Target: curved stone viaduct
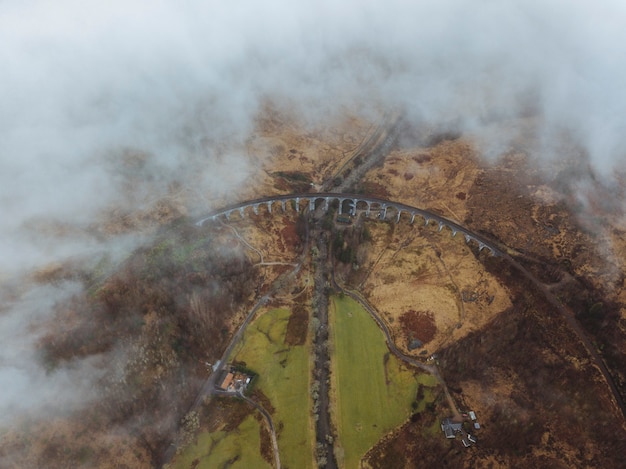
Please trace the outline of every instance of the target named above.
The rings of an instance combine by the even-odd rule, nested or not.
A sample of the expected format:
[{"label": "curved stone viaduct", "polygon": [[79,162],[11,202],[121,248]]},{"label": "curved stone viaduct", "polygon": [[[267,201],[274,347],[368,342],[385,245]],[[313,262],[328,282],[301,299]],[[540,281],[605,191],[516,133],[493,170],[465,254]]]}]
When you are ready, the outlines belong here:
[{"label": "curved stone viaduct", "polygon": [[456,223],[432,212],[405,204],[385,199],[358,194],[340,193],[303,193],[301,194],[294,194],[271,196],[242,202],[215,210],[196,222],[196,226],[201,226],[205,223],[223,217],[230,219],[233,213],[238,213],[241,218],[245,217],[246,211],[252,209],[255,214],[261,213],[261,207],[266,207],[267,213],[271,213],[275,205],[279,203],[282,211],[286,210],[289,201],[298,213],[303,209],[305,204],[311,210],[320,208],[327,212],[332,202],[339,201],[338,213],[356,215],[359,210],[369,217],[372,213],[376,213],[377,218],[382,220],[395,218],[396,224],[400,221],[404,212],[410,219],[410,224],[414,223],[416,217],[420,217],[426,226],[432,222],[438,225],[439,232],[445,227],[449,229],[454,237],[458,232],[464,236],[466,243],[475,242],[479,250],[488,249],[492,255],[500,256],[504,253],[494,246],[492,242]]}]

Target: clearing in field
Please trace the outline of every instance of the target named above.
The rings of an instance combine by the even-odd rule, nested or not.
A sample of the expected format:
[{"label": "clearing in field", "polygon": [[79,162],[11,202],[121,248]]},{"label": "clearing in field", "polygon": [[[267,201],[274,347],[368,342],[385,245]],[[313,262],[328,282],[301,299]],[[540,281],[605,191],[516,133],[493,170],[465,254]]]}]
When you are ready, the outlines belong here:
[{"label": "clearing in field", "polygon": [[246,331],[242,345],[236,355],[236,360],[245,363],[248,368],[258,373],[259,377],[256,385],[269,399],[275,410],[272,417],[277,433],[281,462],[285,467],[298,468],[312,467],[314,463],[312,445],[314,437],[310,415],[309,389],[310,375],[309,350],[306,344],[289,346],[284,343],[290,312],[284,309],[274,309],[265,313],[251,324]]},{"label": "clearing in field", "polygon": [[195,443],[186,447],[181,454],[177,456],[172,465],[173,469],[211,469],[220,467],[239,468],[271,468],[271,465],[264,461],[260,453],[260,431],[259,422],[250,414],[234,431],[203,432],[199,434]]},{"label": "clearing in field", "polygon": [[[332,297],[330,312],[331,338],[334,351],[332,363],[333,388],[336,396],[336,410],[335,415],[339,440],[336,444],[338,464],[348,469],[357,468],[362,457],[381,437],[404,422],[410,416],[412,404],[416,401],[418,386],[417,372],[407,369],[404,364],[389,352],[385,343],[384,336],[368,313],[355,301],[348,297]],[[426,378],[418,384],[429,386],[436,384],[435,380]],[[423,397],[432,399],[431,393],[426,393]]]}]

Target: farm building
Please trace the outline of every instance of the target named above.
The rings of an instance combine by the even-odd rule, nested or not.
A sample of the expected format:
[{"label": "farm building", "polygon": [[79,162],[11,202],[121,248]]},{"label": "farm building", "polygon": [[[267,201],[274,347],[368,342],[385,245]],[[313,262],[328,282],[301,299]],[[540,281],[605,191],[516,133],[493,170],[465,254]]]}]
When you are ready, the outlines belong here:
[{"label": "farm building", "polygon": [[455,423],[449,418],[445,418],[442,422],[441,426],[442,430],[447,438],[452,439],[456,437],[456,434],[462,432],[462,423]]},{"label": "farm building", "polygon": [[243,392],[251,381],[251,377],[244,373],[231,368],[229,372],[226,373],[219,386],[220,389],[224,391],[237,392]]},{"label": "farm building", "polygon": [[225,391],[230,389],[229,388],[232,384],[234,379],[234,375],[232,372],[228,372],[225,376],[220,385],[219,388]]}]

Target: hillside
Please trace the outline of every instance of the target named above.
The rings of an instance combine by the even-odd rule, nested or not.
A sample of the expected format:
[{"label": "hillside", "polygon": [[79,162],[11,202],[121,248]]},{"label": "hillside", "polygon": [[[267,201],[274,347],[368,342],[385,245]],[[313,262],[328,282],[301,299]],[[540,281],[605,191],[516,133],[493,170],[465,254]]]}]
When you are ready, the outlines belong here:
[{"label": "hillside", "polygon": [[[481,157],[481,144],[470,135],[439,133],[384,115],[379,123],[348,116],[326,128],[308,128],[294,117],[267,107],[259,117],[247,153],[254,171],[241,191],[212,201],[213,207],[264,196],[332,190],[349,185],[350,190],[429,210],[488,238],[528,272],[526,276],[503,257],[493,257],[434,225],[410,224],[408,220],[366,218],[364,213],[337,222],[337,205],[325,213],[295,212],[293,204],[239,214],[199,227],[194,224],[200,213],[197,199],[176,194],[161,217],[138,210],[122,218],[104,213],[100,232],[149,232],[149,241],[116,264],[73,261],[45,269],[25,280],[42,285],[76,281],[82,288],[68,300],[55,304],[55,318],[39,327],[38,358],[52,376],[87,360],[99,371],[93,383],[98,397],[76,411],[43,418],[28,416],[0,432],[0,460],[4,467],[156,467],[173,442],[183,451],[188,444],[214,440],[216,432],[258,434],[258,457],[272,464],[269,432],[254,408],[203,395],[199,408],[192,408],[206,379],[252,308],[265,294],[268,299],[258,316],[280,309],[290,316],[283,341],[271,340],[276,356],[297,345],[312,361],[321,346],[334,361],[334,348],[318,341],[320,291],[331,293],[331,276],[316,290],[325,262],[336,280],[362,296],[381,317],[399,351],[426,366],[436,366],[457,408],[477,411],[481,424],[476,445],[467,449],[432,428],[453,412],[441,383],[431,387],[428,404],[420,407],[418,396],[407,418],[360,457],[370,467],[460,466],[465,467],[618,467],[626,447],[626,421],[617,396],[626,399],[626,297],[623,291],[626,268],[626,220],[620,206],[609,202],[625,189],[603,187],[599,181],[586,179],[577,153],[563,153],[562,161],[539,162],[533,132],[489,161]],[[320,460],[320,441],[332,447],[337,431],[332,377],[330,395],[331,434],[315,436],[319,446],[304,460]],[[262,381],[251,397],[284,421],[284,412],[261,391],[274,388]],[[313,429],[318,401],[311,391],[309,424]],[[571,314],[571,320],[550,302],[547,291]],[[526,120],[502,122],[501,126],[533,126]],[[605,363],[613,390],[597,364]],[[328,256],[321,257],[319,243],[327,242]],[[203,467],[200,458],[189,467]]]}]

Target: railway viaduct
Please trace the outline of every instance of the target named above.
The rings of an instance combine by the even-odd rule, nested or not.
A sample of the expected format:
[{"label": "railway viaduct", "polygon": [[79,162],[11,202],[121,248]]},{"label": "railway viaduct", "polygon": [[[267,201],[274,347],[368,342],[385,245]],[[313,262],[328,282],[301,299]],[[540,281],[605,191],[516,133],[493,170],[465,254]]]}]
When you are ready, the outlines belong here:
[{"label": "railway viaduct", "polygon": [[280,209],[285,212],[288,202],[298,213],[306,207],[310,210],[320,209],[327,211],[332,203],[338,200],[338,214],[356,215],[359,211],[364,212],[367,217],[374,215],[380,220],[395,219],[397,224],[403,218],[408,218],[412,225],[417,217],[421,218],[426,226],[431,223],[437,224],[440,232],[445,228],[450,230],[453,236],[459,233],[464,236],[466,243],[475,242],[480,252],[486,248],[492,255],[499,256],[503,255],[502,251],[494,246],[492,242],[456,223],[432,212],[405,204],[385,199],[360,194],[340,193],[300,193],[265,197],[242,202],[215,210],[197,221],[196,225],[200,227],[207,223],[224,217],[229,220],[233,213],[238,213],[241,218],[245,217],[247,212],[251,210],[257,215],[262,213],[262,207],[266,207],[265,213],[271,214],[275,205],[280,204]]}]

